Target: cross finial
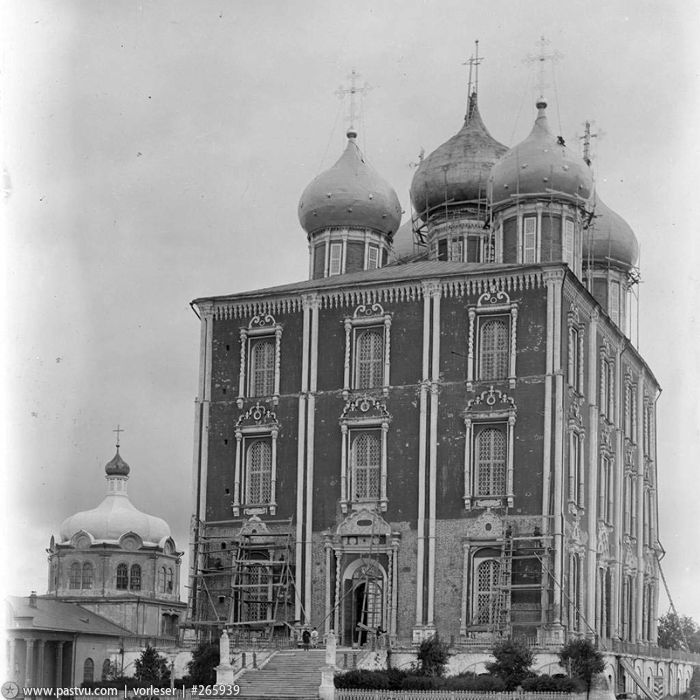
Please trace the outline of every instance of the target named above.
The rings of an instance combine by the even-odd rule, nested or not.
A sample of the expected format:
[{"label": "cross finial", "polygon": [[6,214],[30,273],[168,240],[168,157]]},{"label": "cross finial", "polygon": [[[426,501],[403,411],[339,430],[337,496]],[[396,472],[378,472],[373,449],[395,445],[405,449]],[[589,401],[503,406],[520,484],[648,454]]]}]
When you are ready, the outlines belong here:
[{"label": "cross finial", "polygon": [[479,57],[479,42],[478,38],[475,42],[475,51],[466,62],[463,62],[462,65],[469,66],[468,89],[468,95],[471,96],[472,92],[478,93],[478,71],[480,63],[483,61],[483,57]]},{"label": "cross finial", "polygon": [[121,432],[125,432],[125,430],[121,428],[119,424],[118,423],[117,429],[113,430],[117,435],[117,441],[116,446],[118,450],[120,446],[120,434]]},{"label": "cross finial", "polygon": [[563,56],[559,51],[547,49],[552,43],[542,35],[537,43],[539,50],[537,54],[528,54],[525,60],[526,63],[538,63],[538,86],[541,98],[544,98],[544,94],[545,88],[549,86],[545,79],[544,67],[546,62],[550,61],[552,65],[559,61]]},{"label": "cross finial", "polygon": [[350,87],[346,88],[341,85],[335,93],[340,99],[344,99],[348,95],[350,96],[349,115],[349,130],[353,130],[355,126],[357,106],[356,99],[357,94],[363,95],[373,88],[366,82],[362,87],[357,87],[357,79],[361,77],[359,73],[353,68],[348,78],[350,81]]},{"label": "cross finial", "polygon": [[605,134],[601,130],[597,130],[596,133],[592,133],[591,129],[594,122],[590,120],[586,120],[584,123],[584,135],[578,138],[582,141],[583,151],[583,160],[590,166],[592,161],[591,148],[593,138],[597,138]]}]

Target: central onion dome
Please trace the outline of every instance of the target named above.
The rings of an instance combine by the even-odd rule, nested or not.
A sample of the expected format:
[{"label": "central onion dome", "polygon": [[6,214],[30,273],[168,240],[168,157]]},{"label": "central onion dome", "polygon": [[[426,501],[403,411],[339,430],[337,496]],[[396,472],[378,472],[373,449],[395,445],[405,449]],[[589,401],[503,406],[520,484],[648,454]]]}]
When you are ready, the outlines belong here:
[{"label": "central onion dome", "polygon": [[348,142],[344,153],[332,167],[319,175],[307,186],[302,195],[298,207],[298,212],[300,223],[309,236],[320,230],[336,227],[347,227],[355,229],[369,229],[391,237],[399,226],[401,218],[401,207],[395,191],[365,160],[356,142],[357,132],[351,129],[347,133]]},{"label": "central onion dome", "polygon": [[494,166],[491,174],[492,192],[491,196],[492,206],[497,207],[499,203],[512,202],[512,195],[529,196],[564,196],[577,201],[589,199],[592,193],[593,181],[591,173],[585,161],[565,147],[563,139],[552,134],[546,116],[546,102],[541,98],[537,103],[538,114],[530,135],[523,141],[508,151]]},{"label": "central onion dome", "polygon": [[468,109],[464,124],[458,133],[440,146],[422,161],[413,178],[410,190],[411,201],[415,211],[425,220],[436,207],[484,199],[487,195],[489,174],[493,165],[508,149],[490,135],[482,120],[478,109],[476,92],[470,96]]},{"label": "central onion dome", "polygon": [[596,193],[595,198],[594,219],[583,242],[583,254],[584,260],[590,260],[594,263],[601,263],[621,266],[627,268],[636,266],[639,256],[639,245],[635,234],[627,222],[618,214],[607,206]]},{"label": "central onion dome", "polygon": [[169,538],[171,534],[168,524],[162,519],[142,512],[133,505],[127,495],[126,483],[130,469],[128,464],[121,458],[118,447],[114,458],[105,466],[106,478],[108,486],[106,498],[95,508],[77,513],[67,518],[60,527],[61,542],[66,542],[79,532],[87,532],[97,542],[118,543],[121,537],[129,532],[139,536],[145,544],[158,544],[165,538]]}]

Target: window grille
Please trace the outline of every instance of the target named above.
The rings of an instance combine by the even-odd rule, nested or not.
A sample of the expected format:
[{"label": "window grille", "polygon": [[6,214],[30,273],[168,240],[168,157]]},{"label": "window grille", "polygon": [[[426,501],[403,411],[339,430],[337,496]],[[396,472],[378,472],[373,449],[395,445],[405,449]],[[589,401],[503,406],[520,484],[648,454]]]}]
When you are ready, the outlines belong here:
[{"label": "window grille", "polygon": [[463,240],[460,239],[451,241],[450,250],[450,260],[453,261],[462,262],[464,258],[464,245]]},{"label": "window grille", "polygon": [[271,447],[268,440],[256,440],[248,446],[246,468],[246,483],[245,502],[249,504],[265,504],[271,501],[271,483],[272,461]]},{"label": "window grille", "polygon": [[620,290],[621,290],[619,281],[611,281],[610,286],[610,293],[609,314],[611,319],[616,325],[620,326],[620,313],[621,309],[620,296]]},{"label": "window grille", "polygon": [[82,571],[82,576],[81,589],[92,589],[94,581],[94,569],[91,563],[87,562],[83,564]]},{"label": "window grille", "polygon": [[117,569],[116,582],[116,588],[119,590],[127,590],[129,577],[128,572],[128,568],[127,564],[123,563],[118,565]]},{"label": "window grille", "polygon": [[83,670],[83,682],[90,683],[94,682],[94,661],[89,657],[85,659]]},{"label": "window grille", "polygon": [[479,350],[479,378],[485,380],[503,378],[508,377],[509,365],[509,344],[508,323],[505,318],[487,318],[480,321]]},{"label": "window grille", "polygon": [[578,380],[579,374],[579,340],[580,336],[578,328],[570,327],[569,332],[568,372],[568,384],[578,390],[579,390],[579,384]]},{"label": "window grille", "polygon": [[490,624],[494,622],[495,608],[496,599],[499,594],[498,581],[500,569],[500,564],[496,559],[482,561],[478,566],[476,573],[476,612],[474,618],[474,624]]},{"label": "window grille", "polygon": [[136,591],[141,590],[141,567],[136,564],[131,565],[130,578],[130,590],[134,590]]},{"label": "window grille", "polygon": [[367,269],[371,270],[379,268],[379,248],[375,246],[369,246],[368,249],[367,265]]},{"label": "window grille", "polygon": [[271,338],[265,338],[251,342],[251,347],[250,360],[251,364],[250,371],[250,395],[253,397],[273,395],[274,391],[275,367],[275,341]]},{"label": "window grille", "polygon": [[384,379],[384,333],[382,329],[370,328],[358,332],[356,336],[356,389],[365,389],[382,387]]},{"label": "window grille", "polygon": [[564,226],[564,260],[573,271],[575,262],[574,257],[574,222],[566,218]]},{"label": "window grille", "polygon": [[478,433],[476,440],[476,496],[482,496],[501,495],[505,494],[506,448],[506,438],[504,432],[498,428],[485,428]]},{"label": "window grille", "polygon": [[351,452],[352,486],[352,500],[375,500],[380,498],[380,491],[381,448],[379,438],[370,432],[363,432],[352,439]]},{"label": "window grille", "polygon": [[73,563],[70,568],[69,573],[69,589],[80,589],[81,585],[81,569],[79,563]]}]

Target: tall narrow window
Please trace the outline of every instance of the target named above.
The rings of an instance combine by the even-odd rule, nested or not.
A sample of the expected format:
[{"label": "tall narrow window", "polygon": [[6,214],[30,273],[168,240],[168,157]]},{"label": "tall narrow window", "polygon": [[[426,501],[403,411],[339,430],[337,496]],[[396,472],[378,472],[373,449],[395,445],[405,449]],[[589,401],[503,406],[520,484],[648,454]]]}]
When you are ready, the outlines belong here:
[{"label": "tall narrow window", "polygon": [[568,593],[569,603],[569,621],[570,631],[577,631],[579,627],[581,619],[581,598],[580,594],[581,590],[580,581],[581,573],[580,568],[580,560],[578,554],[571,554],[569,558],[569,589]]},{"label": "tall narrow window", "polygon": [[451,241],[450,248],[450,260],[453,261],[462,262],[464,258],[464,243],[462,239],[455,239]]},{"label": "tall narrow window", "polygon": [[141,590],[141,567],[136,564],[132,564],[130,572],[130,577],[129,586],[130,590],[138,591]]},{"label": "tall narrow window", "polygon": [[523,263],[532,263],[536,262],[537,225],[537,218],[533,216],[523,218]]},{"label": "tall narrow window", "polygon": [[112,665],[109,658],[104,660],[102,668],[102,673],[101,680],[104,681],[110,680],[110,677],[112,673]]},{"label": "tall narrow window", "polygon": [[478,369],[478,379],[486,380],[506,378],[509,372],[509,342],[508,317],[484,317],[479,320]]},{"label": "tall narrow window", "polygon": [[247,448],[245,502],[249,504],[266,504],[270,502],[271,492],[272,457],[270,441],[257,439],[251,442]]},{"label": "tall narrow window", "polygon": [[568,371],[568,384],[579,391],[579,347],[580,333],[578,328],[571,326],[569,330]]},{"label": "tall narrow window", "polygon": [[342,243],[332,243],[330,246],[329,275],[330,276],[341,274],[342,270],[341,264],[342,264]]},{"label": "tall narrow window", "polygon": [[160,568],[159,575],[159,588],[162,593],[166,593],[166,567],[164,566]]},{"label": "tall narrow window", "polygon": [[129,581],[128,564],[122,563],[117,566],[116,579],[116,588],[119,590],[127,590],[128,588]]},{"label": "tall narrow window", "polygon": [[620,290],[621,292],[620,282],[614,280],[610,282],[609,303],[609,314],[611,319],[616,325],[620,326],[620,319],[621,305]]},{"label": "tall narrow window", "polygon": [[583,436],[573,431],[570,436],[569,467],[569,501],[580,507],[584,506],[584,491],[583,478],[584,474],[583,463]]},{"label": "tall narrow window", "polygon": [[483,496],[504,495],[506,491],[506,438],[505,431],[499,427],[484,427],[477,433],[475,443],[475,497]]},{"label": "tall narrow window", "polygon": [[93,659],[89,657],[85,659],[83,667],[83,682],[88,683],[94,682],[94,663]]},{"label": "tall narrow window", "polygon": [[70,567],[69,574],[69,589],[80,589],[81,585],[81,569],[80,564],[76,563],[72,563]]},{"label": "tall narrow window", "polygon": [[367,257],[367,269],[371,270],[379,268],[379,248],[376,246],[368,246]]},{"label": "tall narrow window", "polygon": [[574,269],[575,262],[574,231],[574,222],[569,219],[565,219],[564,228],[564,239],[563,244],[564,260],[573,271]]},{"label": "tall narrow window", "polygon": [[381,387],[384,382],[384,330],[380,328],[368,328],[356,332],[355,343],[356,347],[355,360],[355,389],[367,389]]},{"label": "tall narrow window", "polygon": [[350,458],[351,464],[351,493],[353,501],[379,500],[380,496],[381,450],[381,443],[377,431],[364,431],[352,437]]},{"label": "tall narrow window", "polygon": [[499,588],[499,578],[500,566],[498,561],[493,559],[480,562],[476,567],[475,578],[475,607],[473,619],[474,623],[478,625],[491,624],[495,621],[495,617],[497,597],[500,593]]},{"label": "tall narrow window", "polygon": [[266,620],[269,616],[268,611],[271,594],[269,590],[271,582],[270,572],[269,567],[259,564],[253,564],[249,566],[247,574],[247,585],[248,621]]},{"label": "tall narrow window", "polygon": [[598,517],[607,523],[611,523],[612,515],[612,470],[610,457],[603,455],[600,459],[599,489],[598,510]]},{"label": "tall narrow window", "polygon": [[82,570],[82,574],[81,589],[92,589],[94,581],[94,569],[92,564],[88,562],[83,564]]},{"label": "tall narrow window", "polygon": [[268,396],[274,394],[275,358],[275,341],[271,338],[262,338],[251,342],[250,355],[250,397]]}]

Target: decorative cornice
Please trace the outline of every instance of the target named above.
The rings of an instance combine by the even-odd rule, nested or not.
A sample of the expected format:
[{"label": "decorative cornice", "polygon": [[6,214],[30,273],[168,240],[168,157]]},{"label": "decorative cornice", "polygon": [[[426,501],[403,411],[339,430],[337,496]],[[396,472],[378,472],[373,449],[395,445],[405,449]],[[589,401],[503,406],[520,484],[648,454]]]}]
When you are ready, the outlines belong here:
[{"label": "decorative cornice", "polygon": [[382,423],[387,423],[391,421],[392,417],[385,405],[384,401],[365,394],[346,402],[339,422],[342,424],[363,423],[368,421]]},{"label": "decorative cornice", "polygon": [[486,413],[507,412],[515,414],[516,410],[516,406],[513,398],[493,387],[493,384],[489,389],[484,391],[479,395],[468,401],[464,414],[477,413]]}]

